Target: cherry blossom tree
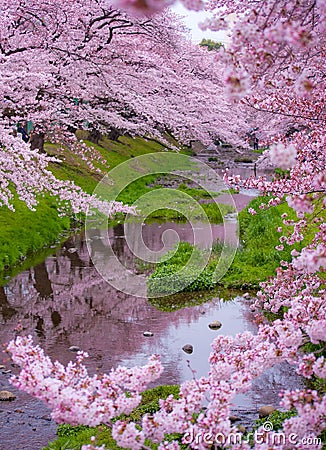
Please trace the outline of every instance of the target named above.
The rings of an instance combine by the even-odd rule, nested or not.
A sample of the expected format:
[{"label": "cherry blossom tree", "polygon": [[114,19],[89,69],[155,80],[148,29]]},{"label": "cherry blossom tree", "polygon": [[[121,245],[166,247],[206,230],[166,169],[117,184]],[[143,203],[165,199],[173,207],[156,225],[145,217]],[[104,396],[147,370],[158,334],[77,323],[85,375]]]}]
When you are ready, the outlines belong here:
[{"label": "cherry blossom tree", "polygon": [[11,184],[15,186],[20,197],[30,206],[35,206],[37,191],[47,190],[65,200],[71,200],[75,210],[84,210],[84,205],[91,200],[85,197],[77,204],[82,195],[81,191],[58,181],[47,171],[46,164],[49,159],[30,152],[30,144],[12,136],[12,128],[16,123],[28,120],[33,122],[37,128],[36,132],[45,134],[48,140],[70,146],[91,164],[101,156],[93,148],[88,155],[84,145],[76,140],[72,132],[78,128],[94,128],[105,135],[112,130],[162,139],[165,132],[172,133],[179,142],[188,143],[195,139],[207,144],[218,136],[228,141],[239,142],[239,133],[227,124],[237,122],[245,127],[245,109],[236,107],[222,95],[222,66],[205,52],[190,42],[184,35],[184,28],[171,12],[149,18],[134,18],[114,8],[106,0],[70,1],[35,1],[5,0],[1,5],[2,12],[0,53],[1,75],[0,83],[1,133],[1,185],[0,196],[1,204],[11,205]]}]

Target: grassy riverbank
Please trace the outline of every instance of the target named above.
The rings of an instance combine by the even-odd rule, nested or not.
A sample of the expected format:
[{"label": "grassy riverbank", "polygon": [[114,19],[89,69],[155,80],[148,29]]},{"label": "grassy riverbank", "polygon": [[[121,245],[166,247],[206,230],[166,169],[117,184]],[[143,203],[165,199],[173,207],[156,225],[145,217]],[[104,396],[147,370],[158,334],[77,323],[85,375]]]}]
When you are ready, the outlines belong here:
[{"label": "grassy riverbank", "polygon": [[[94,436],[96,445],[100,446],[105,444],[108,449],[113,450],[117,450],[121,449],[112,438],[110,428],[106,426],[91,427],[83,426],[74,427],[67,425],[59,425],[57,433],[58,439],[51,443],[45,448],[42,450],[60,450],[64,449],[79,450],[82,445],[86,445],[91,443],[91,437]],[[142,393],[142,400],[139,406],[128,416],[123,416],[119,418],[123,420],[129,419],[136,422],[140,422],[143,415],[147,413],[152,414],[159,410],[159,399],[166,399],[169,395],[173,395],[176,398],[178,398],[179,390],[179,386],[173,385],[166,385],[147,390]],[[154,444],[147,441],[146,443],[150,448],[154,449],[158,448],[158,444]],[[172,438],[176,438],[175,434]]]},{"label": "grassy riverbank", "polygon": [[[52,247],[58,245],[75,229],[81,226],[84,220],[83,214],[76,216],[69,213],[63,217],[59,217],[57,209],[57,200],[46,195],[38,197],[39,202],[35,212],[29,210],[25,204],[17,199],[15,203],[15,213],[4,207],[0,208],[0,283],[4,285],[9,277],[37,263],[53,251]],[[180,168],[180,156],[169,152],[169,158],[164,158],[164,165],[152,158],[148,158],[147,163],[148,175],[139,177],[143,168],[139,168],[135,157],[148,154],[166,151],[166,147],[156,141],[122,136],[116,141],[112,141],[107,138],[100,140],[98,146],[86,140],[87,146],[93,147],[108,164],[95,160],[94,164],[95,168],[99,168],[104,172],[119,166],[116,183],[117,189],[117,196],[112,199],[131,205],[140,197],[160,187],[156,182],[157,178],[156,172],[158,168],[168,174],[176,169],[195,169],[186,157],[181,163],[185,166]],[[158,208],[152,198],[141,205],[143,214],[148,220],[199,220],[201,216],[201,209],[198,204],[198,200],[208,198],[209,194],[203,190],[191,188],[181,181],[179,189],[165,190],[161,198],[164,203],[164,208]],[[60,162],[50,163],[49,168],[58,179],[72,181],[88,193],[92,193],[103,176],[90,168],[79,155],[67,149],[61,150],[56,144],[46,144],[45,149],[48,154],[59,158]],[[216,204],[204,204],[203,208],[209,219],[213,224],[222,221],[222,215],[229,212],[229,208],[222,204],[220,209]],[[124,174],[125,170],[126,179],[132,173],[135,180],[119,192],[119,185],[124,183]],[[189,202],[192,197],[194,207],[189,207]],[[175,202],[175,195],[179,196],[181,201]],[[153,202],[158,210],[153,212]],[[121,170],[121,163],[128,162]],[[192,153],[183,149],[183,153]],[[179,211],[175,210],[177,202]]]},{"label": "grassy riverbank", "polygon": [[[294,211],[288,207],[287,203],[283,203],[275,207],[263,210],[259,209],[259,205],[268,203],[269,198],[263,197],[259,197],[251,201],[247,208],[240,212],[239,216],[240,232],[240,247],[237,252],[230,268],[221,281],[226,286],[245,289],[258,288],[259,282],[263,281],[276,274],[276,268],[279,267],[282,260],[289,261],[292,259],[291,253],[292,247],[284,245],[284,251],[278,251],[275,247],[280,245],[279,237],[283,234],[277,231],[279,227],[283,228],[285,234],[293,228],[283,226],[282,214],[286,213],[289,219],[295,219],[296,215]],[[251,207],[257,211],[257,215],[251,215],[247,210]],[[295,248],[299,249],[303,245],[296,245]]]},{"label": "grassy riverbank", "polygon": [[[293,246],[284,245],[284,250],[278,251],[275,247],[280,244],[280,235],[292,232],[292,227],[283,225],[282,215],[286,213],[288,219],[296,219],[296,214],[286,203],[267,209],[259,210],[259,205],[268,203],[269,198],[260,197],[253,200],[247,208],[239,213],[240,235],[240,245],[228,270],[221,280],[215,283],[212,277],[223,247],[217,243],[213,246],[207,265],[203,271],[198,270],[198,263],[194,267],[190,264],[186,270],[180,271],[190,259],[192,252],[196,255],[195,260],[199,261],[204,258],[205,252],[195,248],[186,242],[181,242],[175,254],[167,260],[165,256],[148,279],[148,288],[151,295],[169,294],[179,286],[184,286],[188,279],[193,281],[182,290],[186,292],[202,291],[214,289],[218,285],[241,289],[257,289],[261,282],[276,274],[276,270],[282,260],[287,261],[292,259],[291,252],[293,248],[299,250],[308,243],[309,232],[306,240]],[[248,211],[249,206],[257,211],[257,215],[251,215]],[[278,227],[282,227],[283,231],[279,232]],[[196,270],[200,273],[196,278]]]},{"label": "grassy riverbank", "polygon": [[[71,215],[63,217],[58,216],[56,199],[46,195],[40,198],[35,212],[29,210],[25,204],[17,199],[14,204],[15,212],[10,211],[7,207],[0,207],[0,273],[11,270],[15,266],[18,271],[27,267],[25,261],[28,257],[30,265],[34,263],[34,259],[30,259],[31,255],[38,259],[36,252],[41,252],[40,258],[44,259],[44,248],[59,243],[68,235],[70,230],[80,223],[84,218]],[[87,165],[79,156],[68,150],[60,151],[56,145],[46,144],[45,149],[49,155],[60,156],[61,163],[51,163],[50,168],[57,178],[64,180],[71,180],[88,193],[92,193],[97,184],[101,178],[97,172],[91,171]],[[133,139],[129,137],[123,136],[116,142],[105,138],[98,146],[87,141],[88,145],[95,147],[107,162],[110,169],[127,160],[133,156],[160,151],[164,151],[165,147],[157,142],[138,138]],[[140,181],[139,185],[144,188],[146,181]],[[96,167],[105,168],[97,162]],[[2,278],[2,283],[6,282]]]}]

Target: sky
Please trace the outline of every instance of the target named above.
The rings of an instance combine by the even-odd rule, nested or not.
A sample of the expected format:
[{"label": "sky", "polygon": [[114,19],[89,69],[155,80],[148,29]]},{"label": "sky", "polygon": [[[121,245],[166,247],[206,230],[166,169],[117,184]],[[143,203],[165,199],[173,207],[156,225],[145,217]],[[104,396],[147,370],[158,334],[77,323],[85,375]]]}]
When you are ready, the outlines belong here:
[{"label": "sky", "polygon": [[208,38],[218,42],[227,43],[227,37],[225,31],[213,32],[209,30],[203,31],[198,27],[198,23],[204,20],[209,15],[203,11],[200,12],[190,11],[186,9],[178,2],[171,9],[176,13],[184,17],[183,21],[190,30],[192,40],[197,43],[201,41],[204,38]]}]

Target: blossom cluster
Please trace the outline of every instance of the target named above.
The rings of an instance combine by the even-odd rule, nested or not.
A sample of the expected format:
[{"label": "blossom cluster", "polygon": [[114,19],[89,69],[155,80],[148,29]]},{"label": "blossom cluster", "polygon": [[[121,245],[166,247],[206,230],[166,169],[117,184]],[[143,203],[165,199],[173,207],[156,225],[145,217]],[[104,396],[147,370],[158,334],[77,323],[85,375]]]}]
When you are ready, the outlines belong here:
[{"label": "blossom cluster", "polygon": [[[118,134],[149,137],[160,140],[169,148],[173,147],[165,132],[171,133],[178,142],[188,144],[195,139],[208,144],[217,136],[226,141],[238,144],[243,141],[237,130],[227,127],[228,123],[245,124],[246,107],[230,105],[222,87],[223,66],[213,55],[190,42],[184,34],[184,26],[173,14],[166,11],[162,15],[149,18],[133,17],[112,7],[113,2],[88,0],[84,2],[82,13],[80,2],[57,0],[52,2],[31,0],[23,7],[19,0],[5,0],[1,3],[4,19],[1,24],[0,68],[1,72],[0,85],[0,204],[13,208],[13,187],[21,199],[31,208],[36,208],[38,194],[48,192],[72,203],[74,211],[85,211],[85,205],[90,199],[70,183],[62,183],[55,179],[46,168],[51,159],[39,151],[30,151],[30,145],[12,134],[18,123],[33,122],[36,134],[41,132],[49,142],[56,144],[58,161],[64,157],[64,148],[68,146],[93,172],[108,171],[106,161],[95,148],[78,141],[73,132],[78,129],[95,130],[105,136],[114,129]],[[171,1],[133,1],[118,2],[120,8],[129,5],[134,8],[159,10]],[[202,6],[202,1],[187,0],[187,7],[197,9]]]},{"label": "blossom cluster", "polygon": [[90,377],[83,362],[88,355],[84,352],[78,352],[75,363],[71,362],[65,367],[57,361],[53,362],[46,356],[41,348],[33,345],[32,336],[18,337],[8,345],[8,349],[12,354],[13,362],[23,368],[18,377],[13,377],[11,381],[15,386],[44,401],[52,410],[52,417],[58,422],[66,422],[74,425],[81,424],[93,426],[100,424],[110,424],[111,419],[121,414],[129,414],[139,403],[141,399],[140,393],[145,389],[148,384],[156,380],[162,372],[162,366],[158,355],[153,355],[146,366],[129,369],[119,366],[108,374],[97,374]]}]

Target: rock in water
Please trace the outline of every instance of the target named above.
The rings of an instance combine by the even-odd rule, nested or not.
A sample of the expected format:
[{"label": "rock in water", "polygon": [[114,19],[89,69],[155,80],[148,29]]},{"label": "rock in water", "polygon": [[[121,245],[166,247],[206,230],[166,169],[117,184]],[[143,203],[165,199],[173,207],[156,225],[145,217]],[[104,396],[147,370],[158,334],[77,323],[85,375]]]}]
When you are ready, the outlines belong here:
[{"label": "rock in water", "polygon": [[194,353],[193,352],[193,346],[191,344],[187,344],[183,346],[182,349],[185,353],[190,354]]},{"label": "rock in water", "polygon": [[11,401],[15,399],[16,399],[16,395],[9,391],[3,390],[1,391],[0,392],[0,401]]},{"label": "rock in water", "polygon": [[260,408],[258,412],[259,416],[259,418],[263,418],[268,417],[271,413],[275,411],[275,408],[271,405],[265,405]]},{"label": "rock in water", "polygon": [[144,333],[143,331],[143,336],[148,337],[152,337],[153,335],[153,333],[149,331],[145,331]]},{"label": "rock in water", "polygon": [[232,423],[242,420],[238,417],[233,415],[230,415],[229,418],[230,422]]},{"label": "rock in water", "polygon": [[221,328],[222,324],[220,321],[216,320],[217,321],[213,321],[208,325],[210,329],[215,330],[217,330]]},{"label": "rock in water", "polygon": [[71,346],[70,348],[69,346],[69,351],[73,352],[77,352],[81,350],[78,346]]}]

